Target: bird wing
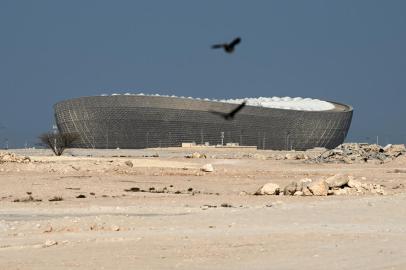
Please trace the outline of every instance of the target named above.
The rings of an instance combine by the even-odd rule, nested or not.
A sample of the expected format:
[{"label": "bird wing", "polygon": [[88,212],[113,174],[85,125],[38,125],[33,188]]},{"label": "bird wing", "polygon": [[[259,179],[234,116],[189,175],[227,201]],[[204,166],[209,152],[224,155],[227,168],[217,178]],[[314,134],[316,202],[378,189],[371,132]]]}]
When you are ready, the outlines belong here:
[{"label": "bird wing", "polygon": [[221,116],[221,117],[226,118],[227,114],[225,113],[220,112],[211,110],[209,110],[210,113]]},{"label": "bird wing", "polygon": [[210,47],[213,49],[217,49],[222,48],[226,45],[222,44],[215,44]]},{"label": "bird wing", "polygon": [[229,113],[229,116],[232,117],[246,105],[246,101],[245,101],[242,103]]},{"label": "bird wing", "polygon": [[241,38],[239,37],[235,38],[229,45],[229,46],[233,47],[240,43],[241,42]]}]

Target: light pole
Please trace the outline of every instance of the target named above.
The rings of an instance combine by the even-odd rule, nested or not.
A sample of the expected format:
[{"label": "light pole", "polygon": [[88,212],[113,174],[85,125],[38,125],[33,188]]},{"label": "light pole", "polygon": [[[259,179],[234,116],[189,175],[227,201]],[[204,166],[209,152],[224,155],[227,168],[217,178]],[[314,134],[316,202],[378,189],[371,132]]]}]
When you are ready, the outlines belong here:
[{"label": "light pole", "polygon": [[258,143],[257,141],[257,146],[260,150],[261,144],[261,134],[259,131],[257,137]]},{"label": "light pole", "polygon": [[109,141],[109,133],[107,128],[106,133],[106,149],[108,149]]},{"label": "light pole", "polygon": [[286,137],[286,150],[289,150],[289,138],[290,134],[291,133],[287,132]]},{"label": "light pole", "polygon": [[52,130],[54,138],[54,148],[56,154],[57,152],[57,137],[58,129],[56,125],[54,124],[52,128]]},{"label": "light pole", "polygon": [[[0,124],[0,131],[4,129],[5,129],[5,127],[1,122]],[[6,142],[7,138],[5,138],[4,142]]]},{"label": "light pole", "polygon": [[200,132],[201,140],[201,144],[202,146],[204,142],[204,138],[203,131],[201,128]]},{"label": "light pole", "polygon": [[221,132],[221,146],[225,145],[224,144],[224,132]]}]

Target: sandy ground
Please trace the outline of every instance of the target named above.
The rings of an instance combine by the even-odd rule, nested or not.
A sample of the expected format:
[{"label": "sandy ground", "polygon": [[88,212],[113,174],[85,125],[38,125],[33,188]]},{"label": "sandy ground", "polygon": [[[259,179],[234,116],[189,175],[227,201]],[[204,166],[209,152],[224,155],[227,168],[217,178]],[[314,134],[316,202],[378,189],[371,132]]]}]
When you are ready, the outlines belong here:
[{"label": "sandy ground", "polygon": [[[395,169],[406,170],[406,157],[384,164],[308,164],[298,160],[277,160],[258,158],[254,154],[271,155],[272,151],[256,151],[212,150],[206,159],[188,159],[183,156],[194,151],[183,150],[150,149],[146,150],[71,150],[63,157],[51,157],[47,151],[33,150],[15,150],[20,154],[29,154],[33,161],[27,164],[13,163],[0,163],[0,269],[406,269],[406,173],[395,173]],[[388,195],[332,196],[322,197],[258,196],[250,195],[265,183],[272,182],[282,185],[304,178],[320,179],[337,173],[349,174],[366,182],[383,185]],[[211,173],[200,172],[200,167],[207,163],[213,164],[215,171]],[[137,188],[151,192],[130,192],[131,188]],[[169,193],[153,193],[166,187]],[[126,165],[131,160],[133,167]],[[56,198],[62,201],[48,201]]]}]

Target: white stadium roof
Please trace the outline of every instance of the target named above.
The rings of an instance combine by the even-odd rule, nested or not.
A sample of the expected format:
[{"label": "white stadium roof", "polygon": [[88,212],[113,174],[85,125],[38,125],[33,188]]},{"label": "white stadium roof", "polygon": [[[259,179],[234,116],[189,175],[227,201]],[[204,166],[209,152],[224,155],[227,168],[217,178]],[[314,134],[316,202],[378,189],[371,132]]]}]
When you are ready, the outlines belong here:
[{"label": "white stadium roof", "polygon": [[[322,111],[331,110],[335,108],[333,104],[329,102],[316,99],[296,97],[266,97],[250,98],[228,99],[220,99],[222,100],[204,98],[204,99],[199,98],[185,97],[183,96],[178,98],[192,99],[197,100],[202,100],[216,102],[222,102],[227,103],[240,104],[245,100],[247,105],[261,107],[282,109],[291,110],[314,111]],[[178,97],[173,95],[171,96],[167,95],[151,94],[138,93],[138,94],[125,93],[123,95],[146,96]],[[111,96],[116,96],[121,94],[112,93]],[[100,96],[108,96],[107,94],[103,94]]]}]

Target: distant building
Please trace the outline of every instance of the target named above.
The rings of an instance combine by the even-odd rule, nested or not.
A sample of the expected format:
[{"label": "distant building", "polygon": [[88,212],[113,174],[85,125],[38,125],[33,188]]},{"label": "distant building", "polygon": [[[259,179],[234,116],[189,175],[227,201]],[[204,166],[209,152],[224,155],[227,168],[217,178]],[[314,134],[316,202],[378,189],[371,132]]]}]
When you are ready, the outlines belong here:
[{"label": "distant building", "polygon": [[[62,101],[54,105],[56,121],[59,130],[63,133],[77,132],[81,137],[74,146],[84,148],[143,148],[180,146],[184,143],[190,143],[215,145],[231,143],[235,143],[241,146],[255,146],[259,149],[269,149],[282,150],[291,149],[302,150],[317,147],[333,148],[342,143],[346,136],[350,126],[353,110],[351,106],[338,103],[306,98],[255,98],[222,100],[196,99],[183,97],[136,94],[114,94],[109,96],[105,95],[101,96],[83,97]],[[247,105],[231,120],[227,120],[209,111],[230,112],[244,100],[248,101]]]}]

